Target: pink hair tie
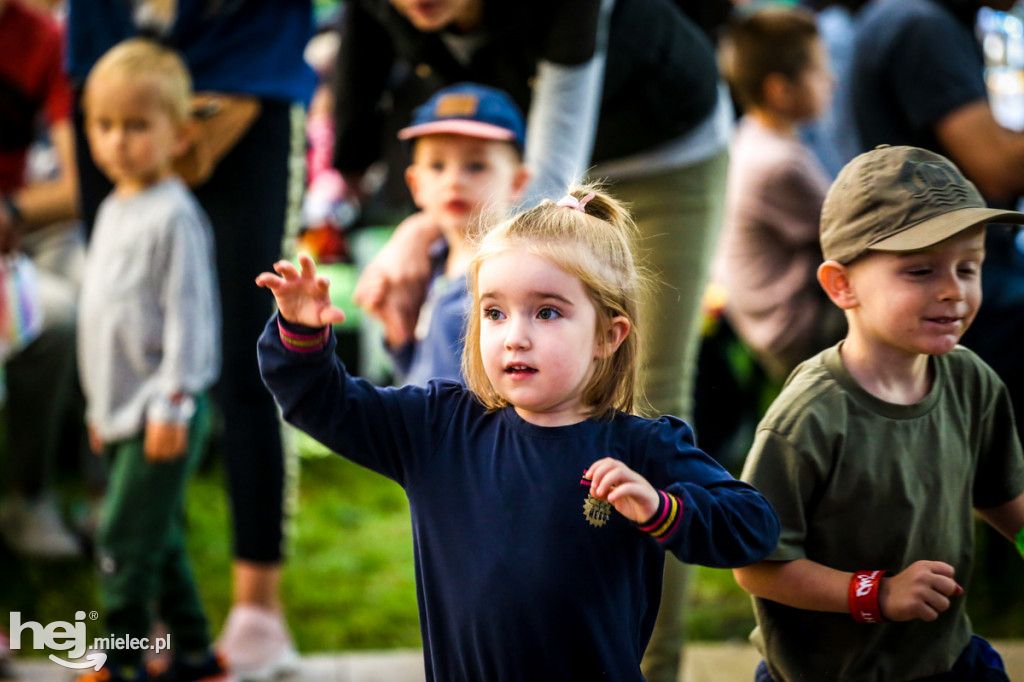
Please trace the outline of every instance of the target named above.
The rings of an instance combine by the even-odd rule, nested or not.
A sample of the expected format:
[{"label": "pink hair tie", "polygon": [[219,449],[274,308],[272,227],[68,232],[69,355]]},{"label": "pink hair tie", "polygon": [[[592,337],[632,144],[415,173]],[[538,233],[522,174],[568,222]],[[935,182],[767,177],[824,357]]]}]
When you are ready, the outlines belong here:
[{"label": "pink hair tie", "polygon": [[578,199],[571,195],[567,195],[558,201],[556,205],[562,207],[568,207],[579,211],[585,213],[585,207],[588,202],[595,197],[595,193],[590,193],[581,199]]}]

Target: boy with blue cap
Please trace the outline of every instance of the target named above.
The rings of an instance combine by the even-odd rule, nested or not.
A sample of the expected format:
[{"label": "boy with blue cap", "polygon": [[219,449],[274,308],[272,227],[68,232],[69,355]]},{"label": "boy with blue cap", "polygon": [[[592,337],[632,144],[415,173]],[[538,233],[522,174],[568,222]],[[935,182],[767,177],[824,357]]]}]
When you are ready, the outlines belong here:
[{"label": "boy with blue cap", "polygon": [[500,219],[520,196],[530,177],[523,161],[525,124],[521,113],[509,96],[500,90],[472,83],[461,83],[441,89],[416,111],[411,125],[399,131],[399,139],[411,141],[412,162],[405,174],[413,199],[422,212],[407,220],[430,220],[438,226],[444,239],[435,246],[434,273],[411,338],[403,325],[387,319],[381,308],[368,307],[368,313],[380,317],[385,326],[385,340],[403,384],[424,385],[431,378],[461,379],[460,363],[465,316],[470,300],[466,284],[466,269],[475,252],[474,232]]}]

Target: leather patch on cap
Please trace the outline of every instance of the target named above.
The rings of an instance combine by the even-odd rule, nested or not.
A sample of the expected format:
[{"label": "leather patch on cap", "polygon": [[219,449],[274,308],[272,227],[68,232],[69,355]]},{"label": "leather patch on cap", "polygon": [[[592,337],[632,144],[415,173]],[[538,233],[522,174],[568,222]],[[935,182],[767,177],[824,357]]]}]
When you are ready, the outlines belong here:
[{"label": "leather patch on cap", "polygon": [[479,99],[476,95],[463,93],[453,93],[440,96],[436,104],[434,113],[436,117],[442,118],[450,118],[454,117],[463,118],[471,118],[475,116],[477,112],[479,104]]}]

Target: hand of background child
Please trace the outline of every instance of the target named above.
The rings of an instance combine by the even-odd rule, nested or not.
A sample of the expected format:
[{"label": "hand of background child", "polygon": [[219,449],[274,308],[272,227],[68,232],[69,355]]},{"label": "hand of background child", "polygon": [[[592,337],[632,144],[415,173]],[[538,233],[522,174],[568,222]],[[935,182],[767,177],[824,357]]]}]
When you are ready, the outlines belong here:
[{"label": "hand of background child", "polygon": [[595,498],[607,501],[613,505],[619,513],[635,523],[646,523],[657,512],[660,500],[657,490],[641,475],[621,461],[611,458],[604,458],[592,464],[584,476],[591,480],[590,493]]},{"label": "hand of background child", "polygon": [[317,276],[315,265],[311,257],[306,254],[299,254],[300,272],[292,263],[282,260],[272,266],[278,275],[267,272],[261,273],[256,279],[256,284],[271,290],[275,297],[282,318],[288,322],[313,327],[322,327],[343,322],[345,317],[343,311],[332,304],[329,294],[329,280],[323,276]]},{"label": "hand of background child", "polygon": [[395,349],[411,340],[431,275],[430,246],[440,235],[440,229],[424,212],[418,212],[408,217],[400,223],[391,239],[365,268],[357,283],[353,296],[353,301],[383,323],[386,341]]},{"label": "hand of background child", "polygon": [[955,568],[943,562],[922,560],[914,563],[896,575],[882,581],[879,592],[879,604],[882,614],[886,620],[898,622],[919,619],[926,621],[935,621],[950,605],[950,597],[962,595],[964,589],[953,579]]},{"label": "hand of background child", "polygon": [[89,446],[92,452],[97,455],[101,455],[103,451],[103,443],[98,433],[90,423],[87,427],[87,433]]},{"label": "hand of background child", "polygon": [[189,427],[188,423],[169,423],[149,420],[146,424],[144,438],[144,453],[147,461],[154,463],[171,461],[183,455],[186,451]]},{"label": "hand of background child", "polygon": [[398,295],[387,296],[388,282],[382,273],[368,273],[360,279],[352,299],[382,324],[384,338],[389,347],[397,350],[414,339],[415,318],[410,325],[405,308],[405,304]]}]

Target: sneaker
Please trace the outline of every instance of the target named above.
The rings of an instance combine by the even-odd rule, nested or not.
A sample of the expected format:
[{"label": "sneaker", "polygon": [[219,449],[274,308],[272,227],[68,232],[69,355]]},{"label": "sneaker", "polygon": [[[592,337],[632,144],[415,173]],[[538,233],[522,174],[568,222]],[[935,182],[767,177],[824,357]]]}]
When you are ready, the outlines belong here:
[{"label": "sneaker", "polygon": [[0,534],[14,553],[27,557],[54,560],[72,559],[81,556],[81,548],[77,539],[66,527],[54,500],[48,496],[44,495],[32,500],[19,496],[12,496],[6,503],[0,513]]},{"label": "sneaker", "polygon": [[104,665],[97,671],[89,671],[74,678],[74,682],[150,682],[150,679],[145,668],[141,666],[129,669],[122,666],[110,665]]},{"label": "sneaker", "polygon": [[239,604],[232,608],[216,647],[237,679],[244,682],[265,682],[290,675],[298,671],[299,657],[280,613],[247,604]]},{"label": "sneaker", "polygon": [[226,664],[221,655],[211,651],[203,658],[197,661],[193,661],[186,657],[180,656],[173,658],[168,666],[159,663],[152,663],[148,669],[150,682],[234,682],[234,678],[230,675]]}]

